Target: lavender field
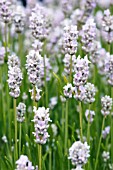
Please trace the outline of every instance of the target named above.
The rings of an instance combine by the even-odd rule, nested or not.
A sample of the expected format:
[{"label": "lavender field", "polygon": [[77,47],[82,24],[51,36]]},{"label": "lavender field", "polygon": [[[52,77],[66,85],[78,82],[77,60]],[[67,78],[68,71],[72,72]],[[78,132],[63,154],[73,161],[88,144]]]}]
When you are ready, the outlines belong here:
[{"label": "lavender field", "polygon": [[27,0],[27,6],[25,7],[19,2],[15,0],[0,0],[0,170],[113,170],[113,0],[46,0],[42,3],[35,0]]}]

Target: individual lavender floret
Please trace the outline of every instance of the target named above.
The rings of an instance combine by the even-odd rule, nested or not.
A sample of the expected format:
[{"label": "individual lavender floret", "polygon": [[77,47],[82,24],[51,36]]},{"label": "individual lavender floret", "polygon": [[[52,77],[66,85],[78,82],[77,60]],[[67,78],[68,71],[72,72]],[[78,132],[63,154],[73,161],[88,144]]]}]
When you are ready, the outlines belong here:
[{"label": "individual lavender floret", "polygon": [[5,24],[6,22],[6,24],[10,22],[12,18],[12,12],[11,5],[11,1],[9,0],[1,0],[0,3],[0,17]]},{"label": "individual lavender floret", "polygon": [[95,101],[95,97],[94,99],[96,93],[96,89],[94,85],[95,84],[88,83],[86,84],[85,84],[84,88],[85,86],[85,95],[84,102],[86,103],[90,103],[90,104],[94,102]]},{"label": "individual lavender floret", "polygon": [[25,120],[25,116],[24,116],[26,112],[26,105],[24,103],[20,102],[17,108],[17,121],[21,123]]},{"label": "individual lavender floret", "polygon": [[0,65],[3,65],[4,63],[5,52],[5,48],[4,47],[0,47]]},{"label": "individual lavender floret", "polygon": [[77,26],[75,25],[68,25],[64,27],[63,41],[63,45],[64,53],[67,54],[73,55],[74,54],[77,52],[77,48],[78,42],[77,43],[78,35]]},{"label": "individual lavender floret", "polygon": [[16,170],[34,170],[34,166],[32,166],[32,161],[31,163],[26,155],[21,155],[20,157],[16,162]]},{"label": "individual lavender floret", "polygon": [[39,83],[40,78],[42,63],[42,58],[40,54],[39,55],[39,51],[31,50],[30,50],[29,54],[25,57],[27,57],[26,63],[26,67],[28,76],[30,83],[32,83],[34,86],[38,81]]},{"label": "individual lavender floret", "polygon": [[27,100],[28,96],[25,92],[24,92],[22,96],[22,98],[24,101]]},{"label": "individual lavender floret", "polygon": [[75,73],[73,79],[73,84],[76,86],[80,86],[86,83],[87,80],[89,75],[89,65],[90,61],[88,59],[86,55],[84,58],[81,58],[79,55],[78,57],[75,61],[74,67],[74,71]]},{"label": "individual lavender floret", "polygon": [[94,119],[95,113],[94,111],[90,110],[87,109],[85,113],[86,120],[89,121],[91,122],[89,123],[92,123]]},{"label": "individual lavender floret", "polygon": [[109,53],[107,53],[107,56],[105,62],[105,70],[106,76],[108,80],[108,83],[113,86],[113,55],[109,55]]},{"label": "individual lavender floret", "polygon": [[86,23],[87,24],[83,25],[81,33],[81,37],[82,47],[83,50],[88,53],[91,52],[91,51],[93,47],[94,41],[96,37],[96,25],[93,18],[89,18]]},{"label": "individual lavender floret", "polygon": [[90,156],[89,151],[90,153],[90,146],[87,145],[87,142],[83,143],[80,141],[76,141],[71,147],[69,150],[69,155],[68,159],[71,159],[72,164],[75,165],[76,165],[76,169],[80,169],[83,165],[87,163],[88,159]]},{"label": "individual lavender floret", "polygon": [[36,7],[32,9],[32,12],[30,18],[30,27],[32,31],[32,35],[37,39],[43,39],[47,37],[49,30],[49,21],[47,11],[47,9],[41,6],[37,5],[36,6]]},{"label": "individual lavender floret", "polygon": [[58,129],[56,125],[55,124],[51,124],[51,126],[54,137],[58,134]]},{"label": "individual lavender floret", "polygon": [[101,101],[102,108],[101,111],[102,115],[106,116],[109,115],[112,108],[112,102],[113,104],[112,98],[109,97],[111,96],[107,96],[107,95],[103,97],[102,96]]},{"label": "individual lavender floret", "polygon": [[62,11],[63,11],[65,15],[69,15],[73,10],[73,3],[72,2],[74,1],[70,0],[71,1],[65,0],[61,0]]},{"label": "individual lavender floret", "polygon": [[50,101],[49,105],[50,109],[52,109],[57,105],[58,99],[56,96],[51,98],[50,97]]},{"label": "individual lavender floret", "polygon": [[105,163],[106,162],[110,159],[110,154],[111,153],[104,151],[103,150],[102,157]]},{"label": "individual lavender floret", "polygon": [[60,95],[60,99],[62,103],[66,102],[66,98],[64,96]]},{"label": "individual lavender floret", "polygon": [[68,84],[63,87],[64,96],[67,98],[72,98],[73,88],[71,83],[66,83]]},{"label": "individual lavender floret", "polygon": [[102,132],[102,137],[105,139],[110,132],[110,126],[109,126],[105,127],[105,128]]},{"label": "individual lavender floret", "polygon": [[35,39],[32,45],[32,47],[35,48],[33,49],[38,51],[41,52],[42,50],[43,42],[39,41],[41,40]]},{"label": "individual lavender floret", "polygon": [[45,107],[39,107],[37,111],[36,107],[35,106],[33,110],[35,114],[35,115],[33,120],[35,129],[35,133],[34,131],[33,133],[36,138],[36,143],[43,144],[45,144],[49,136],[48,132],[47,131],[47,130],[49,126],[48,122],[49,123],[51,121],[49,117],[49,108],[45,109]]},{"label": "individual lavender floret", "polygon": [[2,137],[2,141],[5,143],[9,142],[8,141],[6,136],[5,135]]},{"label": "individual lavender floret", "polygon": [[77,24],[81,21],[83,14],[83,10],[82,10],[78,8],[76,9],[72,12],[72,13],[71,17],[70,17],[72,21],[73,24]]},{"label": "individual lavender floret", "polygon": [[109,32],[113,31],[113,16],[111,14],[109,9],[108,9],[104,11],[104,13],[102,25],[103,29],[105,32]]},{"label": "individual lavender floret", "polygon": [[12,97],[16,98],[19,97],[20,93],[20,86],[23,78],[22,77],[22,73],[20,67],[20,63],[18,57],[15,55],[11,55],[13,56],[9,56],[8,59],[8,79],[7,81],[10,89],[10,93],[9,93]]},{"label": "individual lavender floret", "polygon": [[75,99],[80,101],[84,101],[85,95],[85,90],[84,86],[78,86],[80,87],[75,87],[73,88],[74,96]]},{"label": "individual lavender floret", "polygon": [[15,14],[13,18],[15,29],[16,33],[22,33],[24,29],[24,16],[23,18],[22,14]]},{"label": "individual lavender floret", "polygon": [[[36,86],[35,87],[36,90],[35,91],[36,95],[35,93],[35,101],[37,102],[41,99],[41,95],[39,94],[43,91]],[[31,92],[31,98],[33,101],[34,97],[34,89],[30,89],[29,92]]]}]

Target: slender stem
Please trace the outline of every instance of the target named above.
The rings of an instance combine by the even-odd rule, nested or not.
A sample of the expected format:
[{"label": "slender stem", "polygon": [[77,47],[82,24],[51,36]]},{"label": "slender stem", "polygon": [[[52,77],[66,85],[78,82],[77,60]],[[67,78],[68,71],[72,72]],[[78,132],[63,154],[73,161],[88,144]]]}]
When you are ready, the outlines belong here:
[{"label": "slender stem", "polygon": [[47,74],[46,76],[46,68],[45,57],[45,55],[43,59],[44,61],[44,75],[45,87],[45,99],[46,107],[48,107],[48,91],[46,78]]},{"label": "slender stem", "polygon": [[88,120],[87,133],[87,142],[90,146],[90,103],[89,106],[89,111]]},{"label": "slender stem", "polygon": [[14,111],[14,117],[15,121],[14,119],[15,129],[15,161],[16,161],[18,157],[17,146],[17,123],[16,110],[16,99],[13,99],[13,103]]},{"label": "slender stem", "polygon": [[19,132],[19,155],[21,155],[21,135],[22,127],[20,126],[22,126],[20,122],[20,124],[19,127],[20,125]]},{"label": "slender stem", "polygon": [[50,148],[49,155],[49,170],[52,170],[52,158],[51,160],[52,156],[51,150]]},{"label": "slender stem", "polygon": [[42,145],[39,144],[39,170],[42,170]]},{"label": "slender stem", "polygon": [[94,170],[97,170],[98,160],[100,149],[101,142],[102,138],[102,132],[104,128],[105,120],[106,116],[104,116],[102,124],[101,133],[98,146],[97,154],[96,155],[95,168]]},{"label": "slender stem", "polygon": [[82,121],[82,106],[80,101],[79,103],[79,114],[80,126],[80,138],[81,142],[83,141],[83,137],[82,130],[83,132]]},{"label": "slender stem", "polygon": [[65,118],[64,111],[64,103],[62,103],[62,132],[64,135],[64,116]]},{"label": "slender stem", "polygon": [[6,62],[7,60],[7,47],[8,43],[7,38],[7,24],[5,24],[5,56],[6,54],[5,58],[6,56]]},{"label": "slender stem", "polygon": [[66,108],[65,121],[65,146],[64,151],[67,156],[67,150],[68,136],[68,100],[66,100]]}]

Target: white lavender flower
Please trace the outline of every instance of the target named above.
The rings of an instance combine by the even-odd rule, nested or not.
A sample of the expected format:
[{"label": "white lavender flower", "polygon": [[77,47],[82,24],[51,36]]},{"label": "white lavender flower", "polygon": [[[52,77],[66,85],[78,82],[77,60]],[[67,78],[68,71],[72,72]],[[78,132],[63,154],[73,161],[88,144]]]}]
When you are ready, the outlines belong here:
[{"label": "white lavender flower", "polygon": [[89,18],[86,23],[85,26],[84,24],[81,32],[81,36],[82,48],[84,51],[89,53],[90,52],[91,52],[95,38],[96,38],[96,25],[93,18]]},{"label": "white lavender flower", "polygon": [[102,26],[105,32],[109,32],[113,31],[113,16],[111,14],[109,9],[108,9],[104,11],[103,22],[102,21]]},{"label": "white lavender flower", "polygon": [[94,99],[96,93],[96,89],[94,85],[95,84],[92,84],[88,82],[89,83],[85,84],[84,88],[85,86],[85,95],[84,102],[86,103],[90,103],[90,104],[94,102],[95,101],[95,97]]},{"label": "white lavender flower", "polygon": [[0,3],[0,17],[4,23],[9,23],[10,22],[12,18],[12,14],[11,1],[3,0],[1,0]]},{"label": "white lavender flower", "polygon": [[107,55],[105,62],[105,73],[108,80],[108,82],[112,87],[113,85],[113,55],[110,55],[108,52]]},{"label": "white lavender flower", "polygon": [[20,67],[20,63],[18,57],[15,55],[11,55],[13,56],[9,56],[8,59],[8,79],[7,81],[10,89],[10,93],[9,93],[12,97],[16,98],[19,97],[20,93],[20,86],[23,78],[22,77],[22,73]]},{"label": "white lavender flower", "polygon": [[105,163],[106,162],[110,159],[110,153],[106,151],[103,151],[102,156],[102,157]]},{"label": "white lavender flower", "polygon": [[89,75],[89,65],[90,61],[88,59],[86,55],[84,58],[81,58],[79,55],[78,57],[75,61],[74,67],[74,71],[75,73],[73,79],[73,84],[76,86],[80,86],[86,83],[87,80]]},{"label": "white lavender flower", "polygon": [[18,33],[22,33],[24,29],[24,21],[25,23],[24,18],[22,15],[23,14],[15,14],[13,18],[15,28],[15,32]]},{"label": "white lavender flower", "polygon": [[89,110],[87,109],[85,113],[86,120],[89,121],[91,122],[89,123],[92,123],[94,119],[95,113],[93,110]]},{"label": "white lavender flower", "polygon": [[101,98],[101,105],[102,107],[101,112],[103,116],[105,116],[109,115],[112,108],[112,104],[113,104],[112,98],[109,97],[111,96],[107,96],[107,95]]},{"label": "white lavender flower", "polygon": [[90,156],[89,151],[90,153],[90,146],[87,145],[87,142],[83,143],[80,141],[76,141],[71,147],[69,150],[69,155],[68,159],[71,159],[72,164],[75,165],[77,165],[75,166],[80,168],[85,164],[86,164],[89,157]]},{"label": "white lavender flower", "polygon": [[32,45],[32,47],[35,48],[33,49],[38,51],[41,52],[42,51],[43,41],[42,43],[39,39],[35,39]]},{"label": "white lavender flower", "polygon": [[[35,101],[37,102],[41,99],[41,95],[39,94],[43,91],[37,87],[37,84],[35,87],[36,91],[35,89]],[[31,98],[33,101],[34,97],[34,89],[30,89],[29,92],[31,92]]]},{"label": "white lavender flower", "polygon": [[84,101],[85,97],[85,90],[84,86],[78,86],[80,87],[75,87],[73,88],[74,96],[75,99],[80,101]]},{"label": "white lavender flower", "polygon": [[46,38],[49,32],[49,18],[47,13],[47,9],[41,6],[40,6],[37,4],[35,8],[32,9],[32,12],[30,18],[30,27],[32,31],[32,35],[37,39],[42,39]]},{"label": "white lavender flower", "polygon": [[25,120],[25,116],[24,116],[26,112],[26,105],[24,103],[20,102],[17,107],[17,121],[21,123]]},{"label": "white lavender flower", "polygon": [[64,96],[60,95],[60,99],[62,103],[66,102],[66,98]]},{"label": "white lavender flower", "polygon": [[62,11],[63,11],[65,15],[69,15],[73,10],[73,0],[67,1],[69,0],[61,0]]},{"label": "white lavender flower", "polygon": [[5,135],[2,137],[2,141],[5,143],[9,142],[8,141],[6,136]]},{"label": "white lavender flower", "polygon": [[26,55],[27,59],[26,62],[26,66],[28,77],[30,82],[34,85],[39,82],[40,78],[41,69],[42,65],[42,58],[40,54],[39,55],[39,51],[31,50],[27,56]]},{"label": "white lavender flower", "polygon": [[28,96],[28,95],[24,92],[22,96],[23,101],[24,100],[27,100]]},{"label": "white lavender flower", "polygon": [[105,127],[105,128],[102,132],[102,136],[104,140],[110,132],[110,126],[109,126]]},{"label": "white lavender flower", "polygon": [[32,166],[32,161],[31,163],[26,155],[21,155],[20,157],[16,162],[16,170],[34,170],[34,166]]},{"label": "white lavender flower", "polygon": [[0,65],[3,65],[4,63],[5,51],[5,47],[0,47]]},{"label": "white lavender flower", "polygon": [[51,124],[51,126],[54,137],[58,134],[58,129],[56,125],[55,124]]},{"label": "white lavender flower", "polygon": [[77,44],[78,35],[77,26],[75,25],[69,25],[71,26],[67,25],[68,26],[64,27],[63,41],[63,45],[64,53],[67,54],[73,55],[74,54],[77,52],[77,48],[78,42]]},{"label": "white lavender flower", "polygon": [[33,110],[35,114],[35,115],[33,120],[35,129],[35,133],[34,131],[33,133],[36,138],[36,143],[43,144],[45,144],[49,136],[48,132],[47,131],[47,130],[49,126],[49,124],[48,124],[51,120],[49,117],[49,108],[45,109],[45,107],[39,107],[37,111],[36,107],[35,106]]},{"label": "white lavender flower", "polygon": [[51,98],[50,97],[50,101],[49,105],[50,109],[52,109],[57,105],[58,99],[56,96]]},{"label": "white lavender flower", "polygon": [[73,88],[71,83],[66,83],[68,84],[63,87],[64,96],[67,98],[72,98]]}]

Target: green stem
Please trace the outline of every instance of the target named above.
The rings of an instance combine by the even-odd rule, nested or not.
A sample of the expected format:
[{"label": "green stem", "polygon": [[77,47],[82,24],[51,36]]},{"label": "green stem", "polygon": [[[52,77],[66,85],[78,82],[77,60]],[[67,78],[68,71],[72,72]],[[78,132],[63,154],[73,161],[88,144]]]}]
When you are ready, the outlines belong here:
[{"label": "green stem", "polygon": [[46,76],[46,68],[45,57],[44,55],[43,61],[44,59],[43,63],[44,61],[44,75],[45,87],[45,99],[46,107],[48,107],[48,90],[46,78],[47,74]]},{"label": "green stem", "polygon": [[20,126],[22,126],[20,122],[20,124],[19,127],[20,125],[19,132],[19,155],[21,155],[21,137],[22,127]]},{"label": "green stem", "polygon": [[62,103],[62,132],[64,135],[64,116],[65,118],[64,111],[64,103]]},{"label": "green stem", "polygon": [[87,142],[90,146],[90,103],[89,106],[89,111],[88,120],[87,133]]},{"label": "green stem", "polygon": [[66,100],[66,108],[65,121],[65,146],[64,151],[67,156],[67,150],[68,136],[68,100]]},{"label": "green stem", "polygon": [[14,119],[15,129],[15,162],[18,158],[18,154],[17,147],[17,122],[16,109],[16,99],[13,99],[13,103],[14,111],[14,117],[15,121]]},{"label": "green stem", "polygon": [[79,114],[80,126],[80,138],[81,142],[83,141],[83,137],[82,130],[83,132],[82,121],[82,105],[80,101],[79,103]]},{"label": "green stem", "polygon": [[52,157],[51,150],[50,148],[49,155],[49,170],[52,170],[52,158],[51,160]]},{"label": "green stem", "polygon": [[39,170],[42,170],[42,145],[39,144]]},{"label": "green stem", "polygon": [[70,84],[72,81],[72,56],[71,54],[70,65]]},{"label": "green stem", "polygon": [[94,170],[97,170],[98,160],[100,149],[101,142],[102,138],[102,132],[104,128],[105,120],[106,116],[104,116],[102,124],[101,133],[98,146],[97,154],[96,155],[95,168]]}]

